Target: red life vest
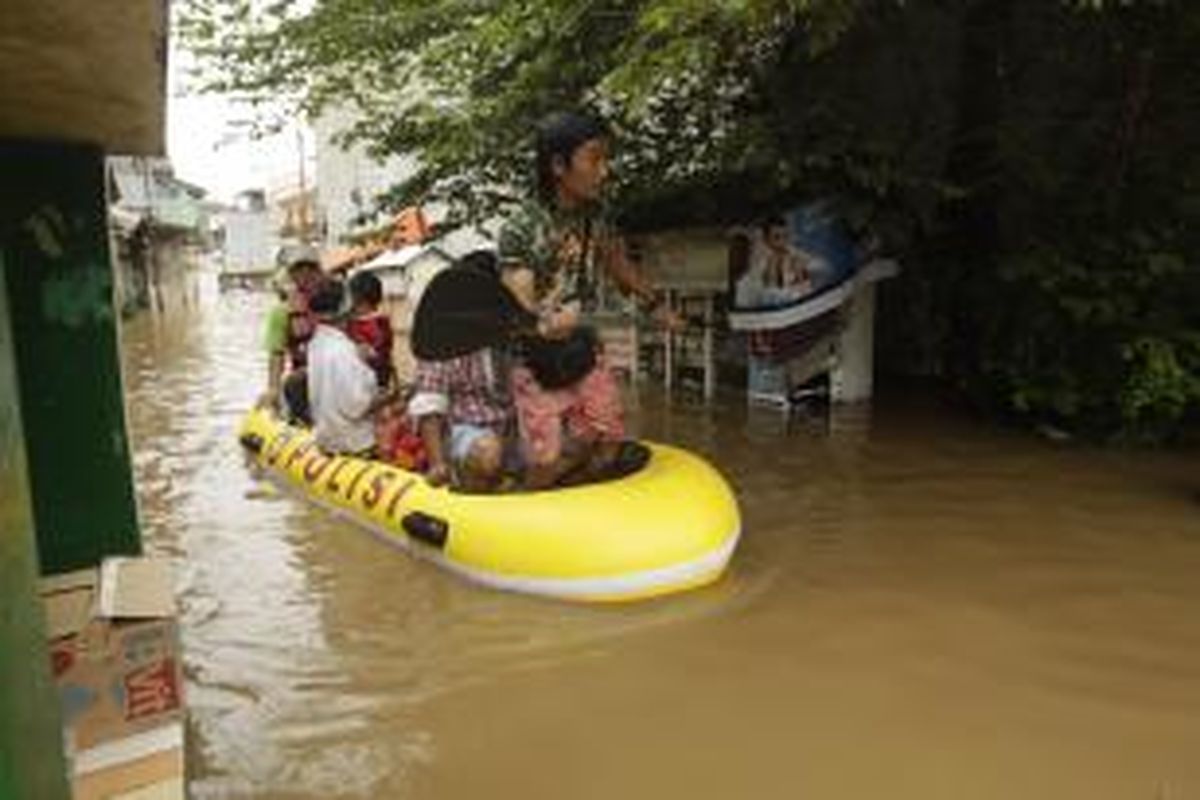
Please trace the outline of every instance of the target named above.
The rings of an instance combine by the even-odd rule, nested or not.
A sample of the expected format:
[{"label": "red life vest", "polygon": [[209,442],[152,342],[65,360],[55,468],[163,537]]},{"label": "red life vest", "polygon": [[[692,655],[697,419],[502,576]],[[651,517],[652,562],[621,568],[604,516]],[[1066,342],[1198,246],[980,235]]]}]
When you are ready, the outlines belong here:
[{"label": "red life vest", "polygon": [[378,313],[364,317],[355,317],[347,322],[346,331],[350,338],[357,343],[366,345],[372,350],[372,355],[367,362],[375,372],[380,386],[385,386],[390,383],[394,370],[392,355],[394,344],[394,336],[389,316]]}]

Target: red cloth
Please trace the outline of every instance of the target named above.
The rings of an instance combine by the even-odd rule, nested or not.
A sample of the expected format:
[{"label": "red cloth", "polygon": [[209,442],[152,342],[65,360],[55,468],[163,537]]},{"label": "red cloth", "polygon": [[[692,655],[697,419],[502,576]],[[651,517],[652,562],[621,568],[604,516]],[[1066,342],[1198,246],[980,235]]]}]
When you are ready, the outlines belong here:
[{"label": "red cloth", "polygon": [[394,335],[389,316],[382,313],[375,313],[368,316],[351,318],[347,324],[346,332],[354,342],[370,347],[371,354],[366,361],[375,372],[380,386],[385,386],[390,383],[394,372],[392,357],[394,342]]},{"label": "red cloth", "polygon": [[424,443],[412,422],[404,412],[402,404],[393,404],[380,409],[376,417],[376,440],[380,459],[386,462],[410,471],[425,471],[428,467],[428,458]]},{"label": "red cloth", "polygon": [[548,390],[539,385],[529,369],[522,366],[513,370],[512,383],[525,459],[531,464],[544,465],[552,463],[561,456],[564,423],[572,436],[583,441],[619,441],[625,437],[623,410],[619,389],[604,355],[600,354],[593,370],[579,383],[566,389]]}]

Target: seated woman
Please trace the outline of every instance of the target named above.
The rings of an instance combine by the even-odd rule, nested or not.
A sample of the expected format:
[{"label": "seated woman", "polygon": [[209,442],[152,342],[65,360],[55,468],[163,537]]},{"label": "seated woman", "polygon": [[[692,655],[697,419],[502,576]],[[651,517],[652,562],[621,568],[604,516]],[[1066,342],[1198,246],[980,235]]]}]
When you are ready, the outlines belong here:
[{"label": "seated woman", "polygon": [[[514,459],[505,457],[514,451],[515,416],[509,390],[510,360],[502,349],[485,348],[445,361],[417,361],[414,385],[408,407],[409,417],[415,420],[428,464],[427,478],[434,486],[449,483],[469,491],[492,491],[499,487],[506,466],[513,466]],[[489,251],[477,251],[465,257],[454,269],[480,272],[498,280],[496,257]]]}]

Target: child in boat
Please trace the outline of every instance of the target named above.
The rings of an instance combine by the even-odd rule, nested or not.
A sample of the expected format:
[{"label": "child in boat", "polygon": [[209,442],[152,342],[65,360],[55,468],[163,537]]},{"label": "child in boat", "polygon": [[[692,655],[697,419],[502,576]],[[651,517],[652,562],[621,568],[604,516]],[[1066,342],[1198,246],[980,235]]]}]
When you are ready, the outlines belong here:
[{"label": "child in boat", "polygon": [[348,284],[351,301],[351,310],[346,329],[349,336],[358,345],[367,363],[375,371],[380,389],[391,389],[395,377],[395,370],[392,358],[394,335],[389,315],[381,310],[383,295],[382,284],[377,276],[369,272],[359,272],[351,277]]},{"label": "child in boat", "polygon": [[358,346],[362,357],[375,374],[380,389],[389,393],[389,400],[380,407],[375,417],[377,451],[380,459],[405,469],[417,471],[425,469],[427,460],[425,449],[417,432],[405,413],[405,394],[396,383],[396,372],[392,358],[395,337],[389,315],[381,309],[383,296],[382,282],[371,272],[359,272],[351,277],[348,283],[352,306],[346,325],[347,333]]}]

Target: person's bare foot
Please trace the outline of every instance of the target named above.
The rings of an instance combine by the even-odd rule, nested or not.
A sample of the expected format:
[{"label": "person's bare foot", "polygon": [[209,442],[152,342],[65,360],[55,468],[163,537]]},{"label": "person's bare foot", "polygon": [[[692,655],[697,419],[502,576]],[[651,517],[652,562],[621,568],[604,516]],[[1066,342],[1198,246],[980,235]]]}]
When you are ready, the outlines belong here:
[{"label": "person's bare foot", "polygon": [[539,491],[548,489],[566,482],[573,486],[576,482],[570,480],[570,476],[589,461],[592,451],[592,446],[579,442],[570,442],[564,448],[558,459],[545,465],[533,465],[526,468],[524,482],[525,490],[530,491]]}]

